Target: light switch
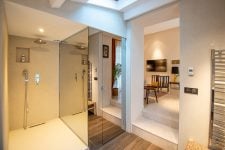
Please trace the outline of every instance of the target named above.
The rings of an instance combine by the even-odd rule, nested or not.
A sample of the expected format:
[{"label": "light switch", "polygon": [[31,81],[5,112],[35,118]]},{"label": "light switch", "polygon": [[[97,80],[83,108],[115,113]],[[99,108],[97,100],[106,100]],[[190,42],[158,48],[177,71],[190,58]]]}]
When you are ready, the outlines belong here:
[{"label": "light switch", "polygon": [[194,76],[194,68],[192,67],[188,67],[188,75],[190,76]]},{"label": "light switch", "polygon": [[193,94],[198,95],[198,88],[196,88],[184,87],[184,93]]}]

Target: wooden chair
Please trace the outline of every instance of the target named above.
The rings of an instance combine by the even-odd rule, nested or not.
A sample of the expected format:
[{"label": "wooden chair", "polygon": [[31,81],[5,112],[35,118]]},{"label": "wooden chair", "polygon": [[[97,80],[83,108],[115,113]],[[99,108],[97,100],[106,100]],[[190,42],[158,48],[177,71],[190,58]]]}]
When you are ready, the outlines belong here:
[{"label": "wooden chair", "polygon": [[156,92],[157,89],[156,88],[150,85],[146,85],[144,86],[145,92],[145,99],[148,105],[149,98],[148,100],[148,98],[151,91],[153,91],[155,95],[155,100],[158,104],[157,91]]},{"label": "wooden chair", "polygon": [[161,91],[162,89],[163,88],[167,88],[167,92],[169,92],[169,76],[159,76],[158,79],[158,87]]},{"label": "wooden chair", "polygon": [[152,75],[151,84],[151,86],[157,89],[158,92],[159,90],[159,77],[161,76],[157,75]]}]

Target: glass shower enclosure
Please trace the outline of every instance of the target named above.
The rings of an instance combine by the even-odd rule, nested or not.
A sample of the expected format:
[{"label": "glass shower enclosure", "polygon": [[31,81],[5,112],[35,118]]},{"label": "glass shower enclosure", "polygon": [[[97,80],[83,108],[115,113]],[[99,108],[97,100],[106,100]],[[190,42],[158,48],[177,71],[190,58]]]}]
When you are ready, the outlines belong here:
[{"label": "glass shower enclosure", "polygon": [[[100,148],[110,141],[124,132],[126,125],[126,87],[125,89],[126,81],[126,70],[125,66],[126,61],[125,56],[125,39],[121,37],[93,28],[87,28],[61,42],[60,41],[59,58],[59,63],[60,105],[60,118],[85,144],[89,146],[90,150],[96,150]],[[117,74],[117,78],[114,77],[114,72],[116,69],[120,71]],[[117,80],[117,84],[115,84],[115,80]]]},{"label": "glass shower enclosure", "polygon": [[88,144],[88,129],[87,106],[87,102],[88,68],[88,28],[87,28],[66,39],[60,43],[59,60],[59,76],[60,90],[59,94],[60,100],[60,118],[87,146]]}]

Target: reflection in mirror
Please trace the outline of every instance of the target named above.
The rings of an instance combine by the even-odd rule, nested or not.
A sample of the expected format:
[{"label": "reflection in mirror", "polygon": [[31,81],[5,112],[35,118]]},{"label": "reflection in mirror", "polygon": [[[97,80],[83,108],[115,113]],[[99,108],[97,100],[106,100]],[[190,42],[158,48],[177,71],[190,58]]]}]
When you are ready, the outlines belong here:
[{"label": "reflection in mirror", "polygon": [[60,117],[79,138],[86,144],[88,144],[88,126],[87,115],[88,81],[88,30],[87,28],[61,42],[60,45],[60,103]]},{"label": "reflection in mirror", "polygon": [[89,28],[89,61],[88,92],[88,118],[89,124],[88,128],[89,134],[89,146],[91,150],[99,149],[103,145],[118,136],[124,132],[125,126],[125,89],[126,80],[125,75],[125,56],[125,39],[115,35],[98,30],[93,28]]}]

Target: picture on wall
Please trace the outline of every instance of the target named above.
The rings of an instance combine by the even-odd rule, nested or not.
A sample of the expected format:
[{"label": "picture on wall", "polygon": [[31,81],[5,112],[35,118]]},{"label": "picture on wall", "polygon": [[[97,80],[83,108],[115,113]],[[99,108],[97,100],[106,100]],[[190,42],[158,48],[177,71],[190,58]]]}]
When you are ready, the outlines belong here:
[{"label": "picture on wall", "polygon": [[103,58],[109,58],[109,46],[107,45],[103,45]]},{"label": "picture on wall", "polygon": [[151,72],[166,72],[167,70],[167,59],[160,59],[156,60],[147,60],[146,63],[146,71]]}]

